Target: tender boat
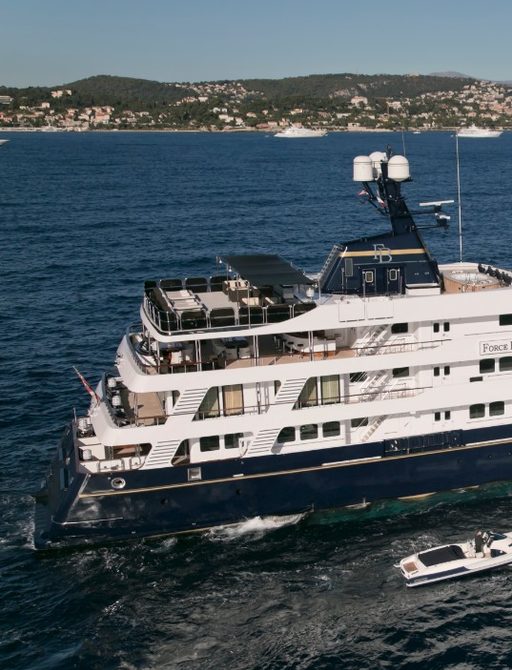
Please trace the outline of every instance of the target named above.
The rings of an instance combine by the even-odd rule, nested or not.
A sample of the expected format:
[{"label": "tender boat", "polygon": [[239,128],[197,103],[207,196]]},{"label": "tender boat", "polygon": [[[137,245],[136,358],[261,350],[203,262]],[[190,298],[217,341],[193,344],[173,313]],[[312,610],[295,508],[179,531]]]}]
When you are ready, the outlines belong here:
[{"label": "tender boat", "polygon": [[408,587],[413,587],[469,575],[499,567],[512,563],[512,532],[506,533],[499,533],[487,531],[477,531],[472,539],[462,543],[442,545],[403,558],[397,566],[401,571]]},{"label": "tender boat", "polygon": [[476,127],[477,126],[473,125],[467,128],[461,128],[457,133],[458,137],[463,138],[496,138],[502,135],[502,131]]},{"label": "tender boat", "polygon": [[322,137],[327,135],[327,131],[323,129],[313,129],[305,128],[297,126],[292,126],[288,128],[275,134],[275,137],[280,138],[307,138]]}]

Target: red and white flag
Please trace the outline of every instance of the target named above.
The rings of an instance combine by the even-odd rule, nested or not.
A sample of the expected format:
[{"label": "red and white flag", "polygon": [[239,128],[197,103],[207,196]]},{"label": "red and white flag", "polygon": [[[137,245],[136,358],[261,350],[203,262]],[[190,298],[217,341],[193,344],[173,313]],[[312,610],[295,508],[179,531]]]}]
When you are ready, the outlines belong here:
[{"label": "red and white flag", "polygon": [[100,399],[96,392],[95,392],[84,377],[79,371],[77,368],[73,366],[73,369],[79,378],[88,394],[98,403],[100,402]]}]

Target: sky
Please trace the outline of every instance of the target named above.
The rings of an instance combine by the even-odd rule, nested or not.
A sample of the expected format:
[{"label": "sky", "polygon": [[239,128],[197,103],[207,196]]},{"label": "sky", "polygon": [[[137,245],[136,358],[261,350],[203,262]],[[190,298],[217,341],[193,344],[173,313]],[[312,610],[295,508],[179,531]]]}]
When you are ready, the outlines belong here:
[{"label": "sky", "polygon": [[484,79],[512,80],[511,40],[512,0],[351,0],[0,0],[0,85],[21,87],[32,85],[54,86],[98,74],[108,74],[174,82],[250,78],[279,78],[289,76],[349,72],[359,74],[399,74],[456,71]]}]

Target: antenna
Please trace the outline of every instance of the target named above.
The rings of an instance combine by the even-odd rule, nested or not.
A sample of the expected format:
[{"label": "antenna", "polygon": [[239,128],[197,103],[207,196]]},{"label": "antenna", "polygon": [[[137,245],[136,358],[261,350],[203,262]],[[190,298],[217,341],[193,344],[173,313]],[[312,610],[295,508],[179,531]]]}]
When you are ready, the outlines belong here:
[{"label": "antenna", "polygon": [[463,245],[462,222],[461,190],[460,177],[460,166],[458,133],[455,132],[456,163],[457,185],[458,216],[458,223],[459,245],[459,262],[462,263],[463,257]]}]

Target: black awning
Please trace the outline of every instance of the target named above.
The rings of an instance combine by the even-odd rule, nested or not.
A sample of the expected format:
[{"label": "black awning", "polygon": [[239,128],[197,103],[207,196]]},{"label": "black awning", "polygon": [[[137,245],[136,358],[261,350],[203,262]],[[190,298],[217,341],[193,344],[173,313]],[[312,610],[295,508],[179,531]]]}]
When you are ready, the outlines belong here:
[{"label": "black awning", "polygon": [[302,272],[290,264],[289,262],[277,255],[271,254],[253,254],[249,255],[242,255],[224,256],[220,258],[230,269],[248,281],[254,287],[285,285],[311,285],[315,283]]}]

